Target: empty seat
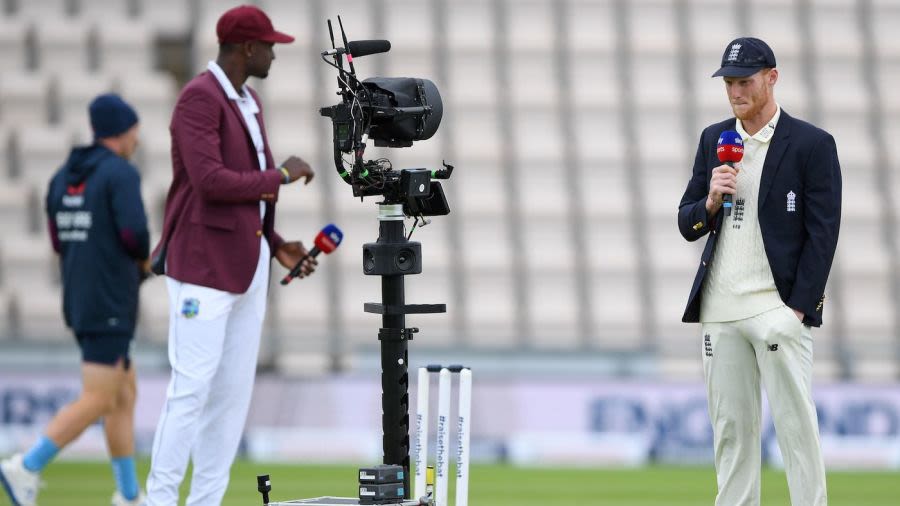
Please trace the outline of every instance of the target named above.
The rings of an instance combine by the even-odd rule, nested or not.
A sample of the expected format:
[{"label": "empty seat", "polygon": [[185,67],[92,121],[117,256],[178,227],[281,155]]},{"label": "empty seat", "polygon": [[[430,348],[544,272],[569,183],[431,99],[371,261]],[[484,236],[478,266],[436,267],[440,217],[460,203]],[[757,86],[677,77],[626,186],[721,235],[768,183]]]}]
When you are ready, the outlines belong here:
[{"label": "empty seat", "polygon": [[522,0],[506,4],[504,26],[505,24],[508,48],[512,51],[525,53],[546,51],[555,46],[557,35],[554,20],[555,16],[553,3],[539,0]]},{"label": "empty seat", "polygon": [[71,72],[61,76],[56,76],[54,81],[59,107],[59,119],[64,126],[90,130],[89,103],[99,94],[112,92],[114,88],[114,80],[109,74],[96,72],[80,73]]},{"label": "empty seat", "polygon": [[30,126],[21,128],[17,133],[18,157],[20,161],[20,171],[24,180],[34,188],[40,191],[45,191],[53,174],[63,165],[72,147],[72,135],[69,130],[61,127],[37,126]]},{"label": "empty seat", "polygon": [[[385,61],[385,75],[392,77],[414,77],[432,80],[439,90],[443,90],[447,84],[441,81],[436,74],[437,67],[433,50],[426,48],[392,48],[390,52],[380,57]],[[360,74],[360,77],[367,77],[367,75]]]},{"label": "empty seat", "polygon": [[560,126],[561,119],[555,108],[545,107],[537,108],[517,108],[508,126],[513,131],[516,153],[520,161],[529,163],[540,162],[555,162],[561,158],[563,147]]},{"label": "empty seat", "polygon": [[889,60],[885,59],[880,61],[877,67],[875,76],[878,95],[877,103],[879,104],[879,109],[884,113],[895,114],[900,112],[900,96],[894,92],[894,84],[900,77],[900,59],[895,60],[893,59]]},{"label": "empty seat", "polygon": [[431,3],[414,0],[386,0],[385,5],[387,12],[385,16],[385,37],[392,42],[392,51],[397,50],[403,51],[415,49],[427,51],[434,45],[434,18]]},{"label": "empty seat", "polygon": [[5,342],[17,337],[18,331],[18,326],[19,322],[15,320],[12,312],[15,307],[15,299],[12,293],[7,289],[2,288],[2,284],[0,284],[0,342]]},{"label": "empty seat", "polygon": [[[315,115],[313,107],[305,106],[286,105],[271,101],[268,107],[264,107],[266,133],[269,145],[274,157],[275,164],[279,164],[290,156],[298,156],[313,165],[318,158],[319,149],[331,151],[332,146],[330,139],[317,135],[317,129],[324,133],[327,129],[330,134],[330,129],[325,120]],[[333,177],[333,162],[326,167],[315,167],[327,177]]]},{"label": "empty seat", "polygon": [[[329,79],[327,90],[337,89],[334,80],[338,72],[330,70],[319,60],[317,51],[297,44],[284,44],[275,47],[276,59],[266,79],[248,81],[249,85],[261,92],[264,108],[267,118],[277,109],[287,106],[292,108],[303,107],[305,111],[303,115],[318,116],[318,107],[326,105],[315,103],[318,99],[312,66],[320,66]],[[333,102],[337,102],[336,96]]]},{"label": "empty seat", "polygon": [[[696,151],[696,143],[699,139],[700,131],[687,136],[682,108],[642,108],[634,114],[634,121],[636,138],[634,148],[641,164],[643,175],[651,180],[660,175],[671,175],[676,180],[675,174],[680,173],[686,177],[674,187],[683,189],[686,185],[691,172]],[[628,160],[633,163],[637,160]]]},{"label": "empty seat", "polygon": [[582,231],[587,249],[585,253],[589,267],[594,271],[602,273],[617,272],[635,272],[638,264],[637,249],[635,230],[630,217],[619,217],[593,216],[586,220],[586,229]]},{"label": "empty seat", "polygon": [[468,215],[459,218],[459,227],[461,238],[461,243],[456,253],[462,256],[463,265],[469,270],[475,270],[479,272],[486,272],[492,269],[501,269],[508,268],[512,263],[513,254],[510,236],[510,231],[504,218],[487,215]]},{"label": "empty seat", "polygon": [[[352,21],[356,24],[360,23],[363,19],[357,19],[358,13],[366,6],[363,2],[355,1],[351,4],[345,1],[325,3],[323,11],[319,14],[321,18],[314,18],[313,15],[316,11],[310,3],[283,1],[268,1],[263,3],[262,8],[272,20],[276,30],[289,34],[295,38],[295,42],[286,46],[281,46],[276,49],[283,49],[288,46],[294,46],[313,49],[317,54],[328,46],[327,33],[324,17],[331,17],[336,26],[336,20],[332,7],[339,8],[346,22]],[[349,35],[351,40],[370,37],[352,32]],[[220,15],[228,8],[237,4],[233,1],[230,5],[226,4],[221,7]],[[320,34],[321,39],[313,39],[314,34]],[[282,59],[281,53],[276,51],[277,58]],[[346,19],[352,13],[352,19]],[[207,14],[217,14],[208,11]]]},{"label": "empty seat", "polygon": [[749,31],[754,36],[763,40],[771,47],[776,56],[778,67],[782,68],[782,57],[797,57],[802,53],[804,46],[798,18],[798,10],[795,6],[793,0],[752,0],[747,7]]},{"label": "empty seat", "polygon": [[696,79],[699,81],[713,73],[721,59],[726,44],[741,35],[738,23],[738,10],[724,5],[717,0],[692,0],[687,3],[687,13],[686,18],[689,28],[690,49],[695,63],[695,69],[710,69],[708,73],[698,73]]},{"label": "empty seat", "polygon": [[[650,55],[668,58],[676,55],[680,42],[678,37],[674,1],[670,0],[642,0],[627,2],[627,19],[631,48],[642,59]],[[669,86],[659,88],[669,88],[674,81],[662,80],[668,82]],[[652,82],[656,83],[660,82],[657,78]]]},{"label": "empty seat", "polygon": [[517,169],[517,182],[519,190],[518,204],[519,208],[518,213],[525,219],[526,227],[529,219],[548,217],[563,218],[570,213],[571,187],[566,180],[565,170],[557,163],[539,163],[527,162]]},{"label": "empty seat", "polygon": [[120,74],[133,73],[145,73],[155,68],[154,45],[154,36],[149,25],[143,22],[122,20],[117,22],[97,24],[97,33],[99,54],[98,59],[100,68]]},{"label": "empty seat", "polygon": [[[43,209],[43,201],[37,203],[38,193],[32,193],[32,189],[22,183],[12,183],[7,180],[0,187],[0,230],[4,230],[4,235],[9,234],[11,239],[2,241],[4,245],[18,237],[30,232],[35,225],[34,221],[45,219],[42,212],[38,215],[37,211]],[[0,274],[8,267],[3,264],[0,268]],[[3,284],[2,278],[0,284]]]},{"label": "empty seat", "polygon": [[581,194],[581,201],[584,213],[588,216],[586,223],[591,226],[595,218],[609,218],[619,222],[624,222],[624,218],[630,214],[632,198],[628,184],[628,176],[620,165],[608,163],[590,162],[582,162],[580,174],[570,170],[564,170],[560,177],[569,178],[578,178],[578,190]]},{"label": "empty seat", "polygon": [[6,125],[28,125],[44,123],[49,117],[49,100],[50,78],[47,74],[33,73],[6,72],[0,76],[0,118]]},{"label": "empty seat", "polygon": [[124,100],[130,103],[137,111],[141,121],[142,129],[157,129],[161,131],[167,131],[170,122],[177,93],[177,88],[174,78],[167,73],[149,71],[145,73],[136,72],[124,74],[119,77],[117,87]]},{"label": "empty seat", "polygon": [[546,107],[555,109],[559,99],[559,81],[555,55],[547,51],[514,53],[507,58],[509,73],[509,99],[513,106],[520,109],[526,107]]},{"label": "empty seat", "polygon": [[9,72],[20,72],[26,69],[27,62],[26,57],[27,37],[30,25],[22,19],[16,18],[4,18],[0,17],[0,65]]},{"label": "empty seat", "polygon": [[[648,316],[642,305],[637,273],[635,267],[613,267],[605,262],[601,262],[595,267],[591,277],[592,307],[591,316],[596,334],[593,341],[594,347],[601,350],[629,350],[640,349],[644,341],[642,322]],[[621,236],[601,247],[610,248],[618,243],[627,241],[626,237]],[[594,248],[595,253],[600,252]]]},{"label": "empty seat", "polygon": [[496,33],[493,4],[489,2],[465,0],[453,2],[452,6],[448,4],[446,11],[446,26],[445,30],[448,47],[451,52],[466,51],[486,56],[494,46]]},{"label": "empty seat", "polygon": [[[841,208],[842,220],[845,226],[842,230],[842,234],[846,230],[846,226],[856,226],[856,224],[880,224],[879,218],[883,211],[884,205],[880,188],[884,184],[880,180],[880,176],[869,166],[854,163],[849,156],[845,162],[845,154],[853,146],[847,146],[854,141],[850,139],[838,139],[838,154],[841,159],[842,183],[842,197]],[[841,242],[845,242],[841,236]]]},{"label": "empty seat", "polygon": [[895,306],[892,294],[890,277],[880,274],[855,273],[851,276],[844,276],[842,287],[842,299],[844,307],[844,318],[848,331],[852,333],[848,340],[848,344],[852,349],[865,351],[872,356],[882,355],[892,349],[896,333],[894,312]]},{"label": "empty seat", "polygon": [[654,223],[664,223],[677,233],[677,216],[681,199],[692,176],[693,160],[689,161],[685,156],[680,159],[674,161],[669,165],[665,165],[659,162],[647,160],[643,165],[639,174],[633,175],[639,178],[638,187],[645,190],[649,188],[653,190],[636,196],[649,220]]},{"label": "empty seat", "polygon": [[193,29],[192,52],[192,68],[190,74],[192,76],[201,73],[205,71],[210,60],[215,60],[217,56],[219,47],[216,29],[216,25],[221,12],[201,14]]},{"label": "empty seat", "polygon": [[381,326],[382,322],[381,316],[364,312],[364,303],[381,303],[381,281],[379,277],[362,275],[361,260],[358,271],[343,269],[339,277],[340,290],[339,292],[340,298],[337,302],[340,309],[341,323],[346,344],[352,351],[362,347],[373,347],[377,345],[378,330]]},{"label": "empty seat", "polygon": [[613,108],[619,104],[621,100],[619,77],[618,73],[614,71],[616,67],[615,56],[613,52],[586,52],[584,53],[574,53],[570,60],[570,74],[568,79],[570,98],[573,108],[582,111],[584,107]]},{"label": "empty seat", "polygon": [[[548,216],[544,217],[530,216],[523,221],[522,234],[525,251],[518,253],[524,256],[526,269],[530,272],[536,272],[548,269],[560,271],[572,271],[575,267],[574,262],[573,239],[570,221],[556,216]],[[533,288],[540,290],[537,286]]]},{"label": "empty seat", "polygon": [[154,32],[166,39],[177,39],[187,37],[193,24],[192,12],[188,2],[184,0],[154,0],[140,2],[139,6],[138,17],[151,26]]},{"label": "empty seat", "polygon": [[642,305],[648,313],[645,317],[652,318],[658,335],[652,337],[657,344],[661,353],[665,355],[669,354],[686,357],[698,356],[700,352],[700,330],[698,324],[686,324],[681,321],[696,271],[695,264],[678,270],[655,271],[650,278],[653,303],[651,307],[649,300],[642,300]]},{"label": "empty seat", "polygon": [[21,16],[34,19],[61,18],[66,17],[72,14],[70,7],[71,3],[67,0],[25,0],[11,3],[18,7],[17,14]]},{"label": "empty seat", "polygon": [[513,274],[508,268],[496,268],[487,270],[467,268],[464,278],[465,306],[465,321],[470,333],[471,342],[477,347],[495,349],[510,349],[518,344],[520,337],[517,333],[517,315],[515,305]]},{"label": "empty seat", "polygon": [[660,107],[672,108],[681,103],[681,97],[684,93],[681,88],[680,65],[677,59],[673,58],[669,55],[658,55],[654,53],[637,55],[630,63],[631,67],[631,83],[635,106],[640,108],[653,109]]},{"label": "empty seat", "polygon": [[890,353],[886,353],[878,357],[870,357],[860,358],[855,362],[854,367],[855,374],[853,380],[862,383],[869,383],[881,385],[895,383],[897,378],[900,373],[900,363],[895,356]]},{"label": "empty seat", "polygon": [[461,51],[451,50],[447,63],[447,69],[449,81],[445,87],[440,90],[446,107],[451,104],[457,108],[494,105],[498,98],[498,83],[496,77],[496,65],[491,53],[471,50]]},{"label": "empty seat", "polygon": [[588,162],[613,163],[620,164],[625,160],[626,146],[621,111],[617,109],[587,107],[582,109],[578,108],[575,113],[574,124],[574,131],[576,142],[575,148],[578,157],[583,163]]},{"label": "empty seat", "polygon": [[[565,25],[567,29],[565,34],[568,38],[568,49],[579,53],[588,52],[611,53],[616,47],[616,31],[613,7],[611,2],[587,0],[576,0],[565,3]],[[606,67],[604,71],[611,73],[612,67]]]},{"label": "empty seat", "polygon": [[578,326],[578,300],[576,290],[576,273],[570,269],[534,268],[528,270],[528,311],[531,322],[532,340],[531,345],[539,349],[562,350],[576,350],[581,343],[581,337]]},{"label": "empty seat", "polygon": [[92,47],[88,40],[92,37],[92,28],[88,23],[75,19],[50,18],[35,24],[35,31],[38,67],[46,72],[61,73],[72,71],[83,72],[91,68],[96,55],[92,53]]},{"label": "empty seat", "polygon": [[46,283],[31,283],[11,288],[15,298],[12,318],[17,322],[19,337],[34,342],[68,342],[72,337],[71,331],[66,327],[62,310],[62,298],[60,286]]},{"label": "empty seat", "polygon": [[[86,20],[101,20],[105,22],[98,25],[118,23],[129,20],[136,12],[132,9],[139,8],[139,4],[153,3],[128,0],[82,0],[74,3],[77,4],[77,16]],[[171,17],[184,16],[186,12],[170,12]]]},{"label": "empty seat", "polygon": [[861,57],[863,49],[862,44],[862,34],[860,30],[861,25],[857,15],[860,11],[859,3],[843,0],[828,0],[816,2],[815,7],[810,9],[811,41],[817,54],[833,57],[845,57],[849,59],[857,59]]},{"label": "empty seat", "polygon": [[505,148],[500,145],[500,128],[510,128],[508,118],[499,118],[497,109],[484,107],[458,108],[451,104],[445,110],[445,115],[453,114],[452,126],[455,131],[454,139],[456,143],[455,150],[460,158],[459,163],[468,160],[479,160],[490,163],[498,163]]},{"label": "empty seat", "polygon": [[[891,255],[885,233],[884,224],[879,214],[858,216],[852,215],[843,215],[836,256],[836,260],[850,279],[845,282],[852,284],[855,276],[868,274],[877,277],[889,277],[891,261]],[[849,200],[845,193],[844,202]]]},{"label": "empty seat", "polygon": [[859,60],[851,58],[837,60],[833,55],[820,54],[816,67],[816,81],[820,83],[828,82],[830,86],[819,86],[818,88],[823,108],[829,111],[840,112],[867,112],[870,102],[870,93],[864,82],[863,66]]},{"label": "empty seat", "polygon": [[878,147],[872,142],[874,141],[868,115],[863,112],[837,111],[826,109],[823,113],[819,126],[832,134],[835,140],[842,169],[847,168],[851,176],[856,173],[870,172],[875,162],[875,157]]},{"label": "empty seat", "polygon": [[509,196],[506,190],[508,183],[500,167],[492,164],[464,163],[459,165],[459,171],[454,173],[450,181],[445,187],[444,191],[452,191],[455,196],[452,200],[448,197],[451,211],[471,215],[474,219],[480,215],[487,217],[500,215],[505,212]]},{"label": "empty seat", "polygon": [[875,48],[881,58],[894,58],[900,56],[900,37],[898,37],[896,28],[900,22],[900,6],[893,0],[875,0],[871,3],[870,16],[870,20],[875,44]]}]

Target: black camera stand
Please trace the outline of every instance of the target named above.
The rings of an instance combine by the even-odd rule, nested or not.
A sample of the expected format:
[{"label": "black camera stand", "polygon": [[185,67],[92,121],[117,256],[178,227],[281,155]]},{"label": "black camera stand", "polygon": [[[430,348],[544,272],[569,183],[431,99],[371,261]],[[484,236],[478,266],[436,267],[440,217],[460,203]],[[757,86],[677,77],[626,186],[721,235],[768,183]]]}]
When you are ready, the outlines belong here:
[{"label": "black camera stand", "polygon": [[[403,204],[385,202],[379,205],[379,236],[376,243],[363,244],[363,274],[382,276],[382,303],[365,303],[364,308],[366,312],[382,315],[382,326],[379,331],[382,380],[383,463],[402,466],[404,471],[403,489],[407,500],[397,503],[405,506],[428,504],[412,497],[409,474],[410,468],[408,342],[418,332],[419,328],[406,328],[406,314],[445,313],[446,304],[431,304],[409,305],[405,303],[404,276],[422,273],[421,243],[409,241],[405,234]],[[264,490],[264,503],[271,506],[306,505],[332,506],[361,504],[357,498],[325,497],[274,503],[267,502],[268,490]]]}]

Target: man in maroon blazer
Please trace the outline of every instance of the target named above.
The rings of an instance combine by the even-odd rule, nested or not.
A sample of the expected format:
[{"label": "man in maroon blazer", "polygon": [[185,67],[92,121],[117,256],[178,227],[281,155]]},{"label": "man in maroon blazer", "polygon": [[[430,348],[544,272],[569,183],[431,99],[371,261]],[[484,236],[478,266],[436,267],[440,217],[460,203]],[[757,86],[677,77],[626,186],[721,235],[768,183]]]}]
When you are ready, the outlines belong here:
[{"label": "man in maroon blazer", "polygon": [[[225,12],[216,24],[220,47],[218,58],[182,89],[171,122],[173,177],[166,204],[162,240],[153,253],[155,271],[166,273],[170,304],[169,353],[172,375],[153,444],[151,469],[147,483],[147,505],[168,506],[178,505],[178,490],[190,459],[193,463],[193,477],[187,505],[219,505],[228,485],[229,471],[240,441],[253,387],[262,324],[265,313],[270,261],[272,255],[288,270],[308,253],[300,242],[286,242],[274,231],[274,213],[280,185],[313,178],[313,171],[305,161],[293,156],[276,166],[268,145],[258,94],[244,83],[248,77],[266,78],[274,56],[273,44],[292,42],[294,37],[275,31],[269,18],[255,6],[240,6]],[[316,260],[306,259],[300,277],[313,273]]]}]

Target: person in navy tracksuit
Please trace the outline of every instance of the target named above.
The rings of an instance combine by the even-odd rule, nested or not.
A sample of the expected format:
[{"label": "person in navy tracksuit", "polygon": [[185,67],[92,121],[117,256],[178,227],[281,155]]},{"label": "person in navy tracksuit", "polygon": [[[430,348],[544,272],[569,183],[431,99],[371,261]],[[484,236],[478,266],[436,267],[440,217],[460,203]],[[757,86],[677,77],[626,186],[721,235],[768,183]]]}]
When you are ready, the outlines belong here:
[{"label": "person in navy tracksuit", "polygon": [[[719,506],[758,506],[760,502],[760,464],[761,384],[765,386],[785,467],[793,506],[825,506],[827,501],[824,466],[819,443],[816,410],[811,395],[813,345],[810,327],[821,326],[825,287],[837,245],[841,206],[841,174],[834,137],[823,130],[789,115],[774,100],[774,86],[778,79],[774,53],[764,41],[746,37],[734,40],[725,48],[720,69],[713,76],[721,76],[735,117],[707,127],[701,135],[691,178],[678,208],[679,232],[690,242],[708,236],[683,318],[684,322],[700,322],[703,339],[700,346],[714,438]],[[733,167],[718,162],[717,141],[722,132],[736,130],[743,143],[744,159]],[[727,194],[733,197],[732,213],[724,213],[723,198]]]},{"label": "person in navy tracksuit", "polygon": [[144,501],[138,485],[134,463],[133,421],[136,391],[134,370],[129,353],[137,319],[139,283],[149,268],[149,236],[146,216],[141,198],[139,173],[128,160],[137,146],[138,118],[134,110],[117,95],[105,94],[93,99],[89,110],[96,141],[91,145],[73,148],[67,161],[51,180],[46,198],[49,231],[54,248],[59,255],[62,274],[64,319],[76,336],[81,351],[83,388],[79,398],[62,409],[47,426],[44,434],[27,453],[4,460],[0,466],[0,480],[15,505],[30,505],[36,502],[40,472],[60,450],[75,439],[101,416],[117,485],[112,505],[139,505]]}]

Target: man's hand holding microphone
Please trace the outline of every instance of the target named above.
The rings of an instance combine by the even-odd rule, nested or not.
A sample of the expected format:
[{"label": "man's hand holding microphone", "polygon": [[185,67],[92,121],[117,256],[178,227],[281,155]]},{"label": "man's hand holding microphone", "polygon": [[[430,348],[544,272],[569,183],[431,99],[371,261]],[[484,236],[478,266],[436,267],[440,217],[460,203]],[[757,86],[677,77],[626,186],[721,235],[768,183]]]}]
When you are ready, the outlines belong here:
[{"label": "man's hand holding microphone", "polygon": [[744,150],[743,139],[736,130],[726,130],[720,136],[717,143],[717,157],[722,164],[713,169],[710,184],[710,191],[705,206],[709,216],[714,216],[724,205],[726,218],[731,214],[732,200],[737,191],[737,176],[739,169],[733,166],[742,160]]}]

